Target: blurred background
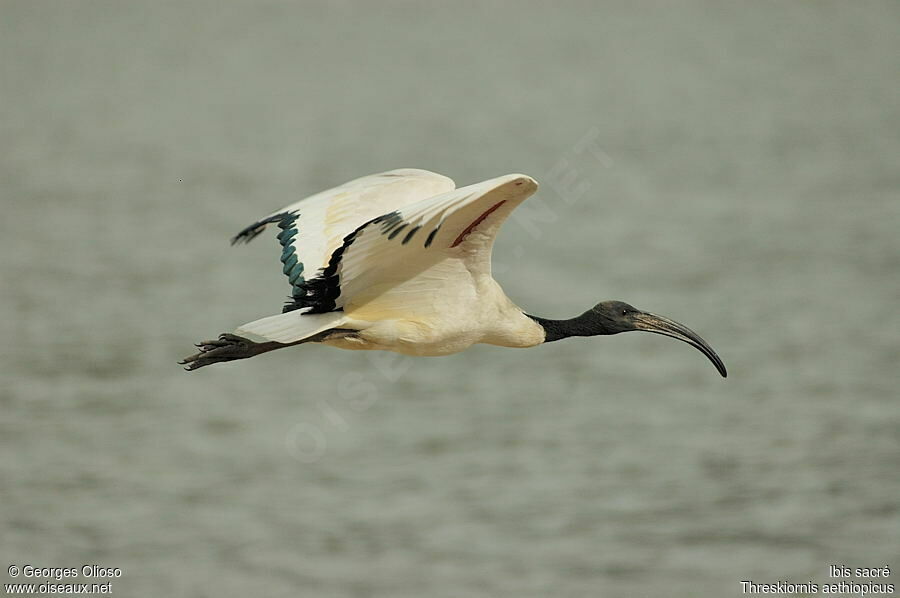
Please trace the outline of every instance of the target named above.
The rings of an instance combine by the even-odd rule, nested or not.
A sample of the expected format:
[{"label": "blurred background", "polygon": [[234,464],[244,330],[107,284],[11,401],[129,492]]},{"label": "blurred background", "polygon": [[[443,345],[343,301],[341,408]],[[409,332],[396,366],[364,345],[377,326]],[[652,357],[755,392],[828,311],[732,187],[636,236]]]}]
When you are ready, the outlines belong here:
[{"label": "blurred background", "polygon": [[[0,5],[0,281],[0,563],[66,567],[121,567],[113,595],[325,597],[739,596],[741,580],[825,583],[829,564],[899,567],[900,543],[900,325],[900,5],[894,2],[568,2],[412,3],[3,1]],[[505,227],[495,250],[495,276],[522,309],[547,317],[571,317],[602,299],[619,299],[682,321],[709,340],[730,367],[727,381],[688,346],[650,334],[571,340],[521,352],[482,345],[456,356],[419,360],[309,346],[187,374],[176,363],[200,340],[279,310],[289,290],[273,234],[232,249],[227,240],[244,226],[294,200],[361,175],[401,167],[435,169],[462,185],[511,172],[533,175],[543,187]]]}]

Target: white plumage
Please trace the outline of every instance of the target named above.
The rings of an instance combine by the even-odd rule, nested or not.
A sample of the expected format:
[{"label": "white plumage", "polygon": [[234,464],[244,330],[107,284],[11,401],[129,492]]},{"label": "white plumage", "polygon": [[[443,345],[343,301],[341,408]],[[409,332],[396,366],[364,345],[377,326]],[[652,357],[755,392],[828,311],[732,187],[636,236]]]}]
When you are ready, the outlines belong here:
[{"label": "white plumage", "polygon": [[305,275],[329,276],[320,293],[337,297],[317,296],[314,279],[303,278],[295,288],[296,306],[283,313],[240,325],[233,334],[260,343],[293,344],[331,329],[354,330],[356,334],[336,334],[319,342],[347,349],[385,349],[413,355],[447,355],[481,342],[510,346],[533,346],[543,341],[543,330],[507,298],[491,275],[490,258],[494,237],[509,213],[537,189],[537,182],[525,175],[508,175],[458,189],[451,179],[426,170],[402,169],[363,177],[296,202],[264,218],[238,235],[235,242],[253,239],[268,225],[291,220],[294,236],[285,235],[284,251],[295,253]]}]

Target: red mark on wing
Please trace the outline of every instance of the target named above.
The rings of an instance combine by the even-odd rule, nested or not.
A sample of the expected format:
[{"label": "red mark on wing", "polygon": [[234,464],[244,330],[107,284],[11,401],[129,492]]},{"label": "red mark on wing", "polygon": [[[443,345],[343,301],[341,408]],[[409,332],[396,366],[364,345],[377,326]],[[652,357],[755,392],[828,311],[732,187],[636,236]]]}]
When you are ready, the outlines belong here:
[{"label": "red mark on wing", "polygon": [[450,247],[452,248],[458,246],[472,230],[478,226],[482,222],[492,213],[500,207],[507,200],[503,200],[494,205],[482,214],[473,222],[458,236]]}]

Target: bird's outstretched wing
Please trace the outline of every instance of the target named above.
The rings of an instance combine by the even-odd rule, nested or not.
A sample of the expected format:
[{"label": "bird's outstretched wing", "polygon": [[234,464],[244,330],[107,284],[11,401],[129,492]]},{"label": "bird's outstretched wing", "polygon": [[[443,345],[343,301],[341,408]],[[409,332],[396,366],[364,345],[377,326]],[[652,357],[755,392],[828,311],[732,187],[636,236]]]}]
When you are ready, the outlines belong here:
[{"label": "bird's outstretched wing", "polygon": [[[514,174],[500,177],[437,195],[374,218],[348,234],[334,251],[322,273],[298,286],[293,301],[285,307],[285,311],[299,309],[307,313],[321,313],[341,309],[349,303],[358,306],[393,292],[408,295],[438,295],[447,285],[461,287],[465,281],[455,279],[461,277],[490,276],[491,249],[498,229],[512,210],[537,190],[537,183],[527,175]],[[415,289],[396,290],[415,280]],[[428,297],[419,297],[415,301],[427,301]]]},{"label": "bird's outstretched wing", "polygon": [[281,259],[284,274],[288,277],[295,295],[307,279],[316,276],[320,268],[327,267],[330,257],[343,243],[345,237],[363,224],[384,213],[403,208],[427,198],[453,190],[456,184],[449,178],[426,170],[400,169],[362,177],[298,201],[279,210],[245,228],[232,239],[232,244],[251,241],[270,224],[277,224],[280,229],[278,239],[282,249]]}]

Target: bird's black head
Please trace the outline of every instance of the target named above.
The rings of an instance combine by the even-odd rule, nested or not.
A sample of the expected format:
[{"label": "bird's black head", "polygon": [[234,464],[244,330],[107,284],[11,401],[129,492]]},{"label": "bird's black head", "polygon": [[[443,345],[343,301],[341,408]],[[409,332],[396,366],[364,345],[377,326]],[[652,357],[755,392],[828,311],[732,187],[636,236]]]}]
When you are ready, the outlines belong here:
[{"label": "bird's black head", "polygon": [[723,377],[727,376],[725,365],[712,348],[697,334],[685,326],[670,319],[640,310],[626,303],[619,301],[603,301],[579,316],[568,320],[549,320],[532,316],[545,329],[546,343],[573,336],[611,335],[631,331],[641,331],[664,335],[686,342],[700,351],[711,361]]},{"label": "bird's black head", "polygon": [[643,312],[627,303],[613,300],[600,302],[583,315],[587,321],[593,323],[593,327],[599,330],[593,334],[604,334],[609,335],[636,330],[637,315]]}]

